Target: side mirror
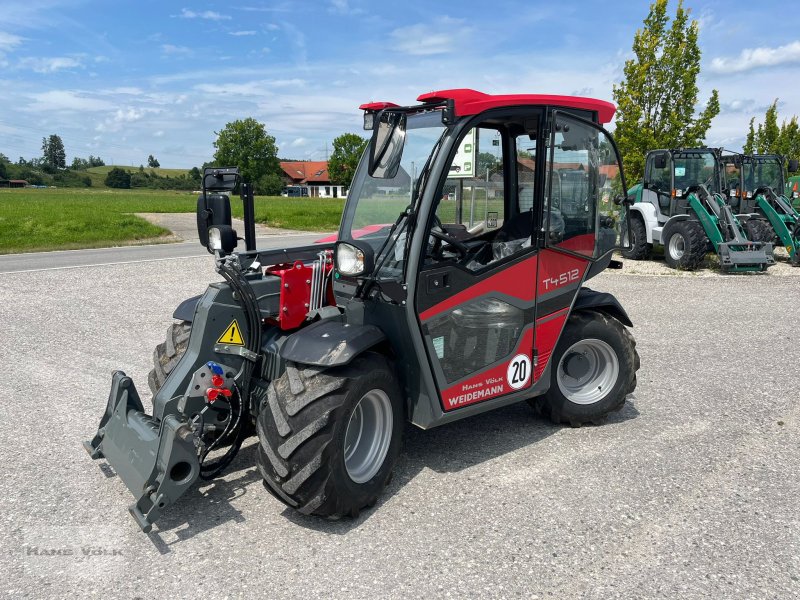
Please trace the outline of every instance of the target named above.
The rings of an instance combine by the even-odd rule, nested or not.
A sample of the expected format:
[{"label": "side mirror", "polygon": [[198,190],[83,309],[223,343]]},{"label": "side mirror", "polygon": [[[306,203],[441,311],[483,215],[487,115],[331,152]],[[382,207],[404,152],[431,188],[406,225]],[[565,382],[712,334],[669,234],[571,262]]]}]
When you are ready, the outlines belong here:
[{"label": "side mirror", "polygon": [[209,246],[209,239],[208,232],[211,227],[224,226],[231,227],[232,223],[230,200],[226,194],[204,194],[197,197],[197,224],[198,236],[201,244],[208,248]]},{"label": "side mirror", "polygon": [[657,169],[665,169],[667,166],[667,153],[662,153],[655,154],[654,161],[654,167]]},{"label": "side mirror", "polygon": [[379,115],[368,149],[369,155],[369,161],[368,170],[371,177],[386,179],[391,179],[396,176],[401,162],[405,139],[406,115],[401,113],[386,111],[382,111]]},{"label": "side mirror", "polygon": [[797,159],[792,159],[788,161],[788,171],[791,172],[797,172],[800,167],[800,165]]},{"label": "side mirror", "polygon": [[624,203],[629,205],[634,203],[634,198],[629,196],[617,195],[612,200],[615,205],[618,206],[622,205]]}]

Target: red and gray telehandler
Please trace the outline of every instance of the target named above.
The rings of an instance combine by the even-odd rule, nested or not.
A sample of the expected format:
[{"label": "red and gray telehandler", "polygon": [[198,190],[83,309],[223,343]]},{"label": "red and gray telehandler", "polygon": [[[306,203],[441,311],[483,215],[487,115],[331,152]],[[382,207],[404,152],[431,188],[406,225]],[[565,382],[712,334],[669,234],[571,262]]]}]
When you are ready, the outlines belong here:
[{"label": "red and gray telehandler", "polygon": [[[280,250],[259,250],[256,246],[252,187],[239,181],[237,168],[206,168],[197,214],[199,236],[212,254],[222,280],[178,306],[166,342],[157,347],[151,382],[153,409],[147,412],[132,379],[120,370],[113,373],[109,398],[96,435],[84,445],[93,459],[106,459],[134,496],[130,512],[144,532],[198,480],[220,475],[249,436],[256,435],[258,465],[267,492],[299,512],[330,518],[354,516],[377,501],[398,457],[405,422],[428,429],[524,400],[558,424],[597,423],[622,406],[635,387],[639,363],[628,315],[614,296],[585,288],[586,281],[610,266],[626,220],[627,204],[608,179],[621,168],[617,147],[602,125],[611,121],[615,106],[595,99],[544,95],[489,95],[464,88],[422,94],[411,107],[384,102],[363,104],[365,128],[373,134],[351,185],[336,241]],[[231,225],[229,192],[240,185],[245,217],[243,250]]]}]

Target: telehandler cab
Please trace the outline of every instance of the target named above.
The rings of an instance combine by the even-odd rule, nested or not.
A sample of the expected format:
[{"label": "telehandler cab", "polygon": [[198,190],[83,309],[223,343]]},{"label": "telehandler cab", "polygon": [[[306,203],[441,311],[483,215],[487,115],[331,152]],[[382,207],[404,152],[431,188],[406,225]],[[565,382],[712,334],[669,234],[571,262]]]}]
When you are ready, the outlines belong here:
[{"label": "telehandler cab", "polygon": [[628,190],[628,200],[633,203],[630,210],[632,239],[628,248],[621,251],[624,257],[639,260],[649,258],[654,244],[663,244],[665,260],[669,267],[690,270],[698,268],[711,247],[719,255],[721,268],[725,272],[750,271],[763,271],[774,263],[771,243],[754,239],[747,221],[751,215],[736,215],[726,201],[722,183],[721,148],[696,148],[687,149],[654,150],[647,153],[643,181]]},{"label": "telehandler cab", "polygon": [[[627,208],[622,196],[613,197],[609,174],[619,172],[620,189],[625,189],[617,147],[601,125],[613,118],[614,105],[594,99],[539,95],[488,95],[465,88],[422,94],[414,106],[377,103],[363,104],[365,128],[373,134],[353,180],[336,241],[275,251],[256,249],[252,188],[241,183],[245,219],[244,252],[233,252],[239,240],[232,228],[228,195],[239,179],[236,168],[206,169],[197,210],[198,230],[223,280],[178,306],[165,343],[158,346],[149,382],[153,393],[153,413],[148,415],[130,376],[114,371],[107,407],[95,437],[84,445],[93,459],[106,459],[136,498],[129,511],[144,531],[199,478],[213,478],[228,465],[248,435],[258,435],[258,464],[266,489],[280,501],[306,514],[332,518],[354,516],[377,501],[396,462],[405,421],[427,429],[523,400],[557,423],[596,423],[620,407],[635,387],[639,361],[626,312],[612,295],[589,290],[584,283],[610,265]],[[553,196],[563,170],[569,170],[569,191]],[[568,195],[571,209],[565,217],[558,206]]]}]

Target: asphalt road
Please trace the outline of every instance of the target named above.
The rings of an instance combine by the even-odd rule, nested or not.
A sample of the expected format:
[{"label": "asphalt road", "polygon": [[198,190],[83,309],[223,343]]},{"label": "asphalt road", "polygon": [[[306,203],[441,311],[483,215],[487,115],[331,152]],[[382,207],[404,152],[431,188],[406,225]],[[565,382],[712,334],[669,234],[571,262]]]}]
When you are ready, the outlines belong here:
[{"label": "asphalt road", "polygon": [[1,274],[0,283],[1,360],[4,366],[1,450],[7,466],[1,482],[0,596],[46,598],[87,597],[458,598],[787,598],[800,596],[800,412],[797,406],[797,279],[729,276],[717,278],[653,277],[605,273],[592,286],[616,293],[631,314],[642,364],[634,397],[603,426],[574,429],[544,423],[519,405],[426,432],[409,427],[394,479],[376,507],[355,520],[328,522],[297,515],[276,501],[261,487],[252,444],[244,449],[225,478],[195,488],[167,513],[151,535],[143,535],[125,510],[132,498],[120,480],[89,460],[80,443],[93,434],[106,402],[112,369],[123,368],[144,391],[153,347],[163,340],[174,306],[217,278],[209,257]]},{"label": "asphalt road", "polygon": [[[131,263],[142,263],[169,260],[182,260],[203,257],[209,259],[208,251],[195,240],[185,242],[134,246],[125,246],[108,248],[0,255],[0,274],[17,272],[58,270],[68,268],[85,267]],[[269,249],[305,245],[313,243],[325,234],[315,233],[293,233],[257,238],[257,247],[261,249]]]}]

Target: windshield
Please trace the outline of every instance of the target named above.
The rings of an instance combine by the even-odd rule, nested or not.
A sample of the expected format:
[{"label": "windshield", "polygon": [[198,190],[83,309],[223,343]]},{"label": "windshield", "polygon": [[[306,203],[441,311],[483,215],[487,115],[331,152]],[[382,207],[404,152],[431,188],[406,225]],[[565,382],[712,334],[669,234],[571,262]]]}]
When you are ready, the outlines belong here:
[{"label": "windshield", "polygon": [[710,152],[677,152],[673,154],[674,178],[675,189],[685,189],[695,185],[704,185],[711,193],[720,192],[719,180],[716,169],[717,161],[715,154]]},{"label": "windshield", "polygon": [[783,170],[781,162],[778,157],[752,157],[746,173],[746,185],[748,190],[753,191],[761,187],[770,187],[779,194],[783,191]]},{"label": "windshield", "polygon": [[400,165],[392,178],[371,177],[368,172],[369,160],[366,154],[360,163],[349,192],[340,233],[341,239],[362,239],[378,250],[388,236],[390,228],[413,199],[414,186],[430,155],[445,129],[440,110],[407,115],[405,136]]}]

